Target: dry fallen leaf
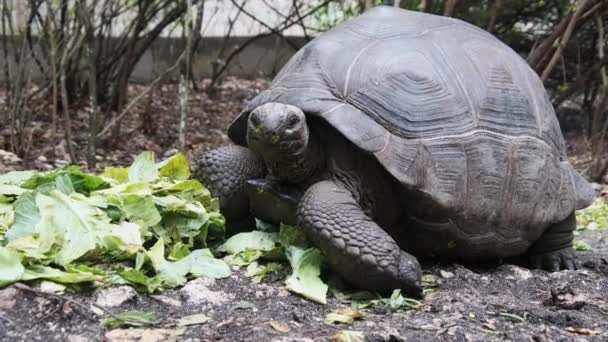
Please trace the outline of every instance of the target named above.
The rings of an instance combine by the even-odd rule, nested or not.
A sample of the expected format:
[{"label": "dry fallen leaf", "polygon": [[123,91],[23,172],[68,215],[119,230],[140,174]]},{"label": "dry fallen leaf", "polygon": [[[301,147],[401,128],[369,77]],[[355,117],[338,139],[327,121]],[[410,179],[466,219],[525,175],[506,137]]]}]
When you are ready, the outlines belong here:
[{"label": "dry fallen leaf", "polygon": [[587,328],[577,328],[567,327],[566,329],[567,331],[581,335],[586,335],[586,336],[598,334],[596,333],[599,333],[595,331]]},{"label": "dry fallen leaf", "polygon": [[286,333],[289,331],[289,327],[287,323],[278,321],[273,321],[269,322],[270,326],[275,330],[282,333]]},{"label": "dry fallen leaf", "polygon": [[209,321],[210,319],[211,318],[203,314],[195,314],[193,315],[185,316],[179,319],[177,323],[178,326],[185,326],[203,324]]},{"label": "dry fallen leaf", "polygon": [[351,322],[356,319],[362,319],[366,317],[365,313],[358,310],[355,310],[351,308],[342,308],[328,314],[325,319],[325,324],[341,323],[346,324],[352,323]]}]

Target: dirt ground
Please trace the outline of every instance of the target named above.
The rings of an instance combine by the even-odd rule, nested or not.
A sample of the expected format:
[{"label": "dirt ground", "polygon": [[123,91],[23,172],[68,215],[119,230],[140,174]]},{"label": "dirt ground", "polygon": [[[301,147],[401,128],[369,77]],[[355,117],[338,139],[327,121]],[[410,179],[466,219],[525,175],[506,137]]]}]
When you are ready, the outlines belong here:
[{"label": "dirt ground", "polygon": [[[195,279],[182,288],[151,296],[138,294],[128,287],[106,289],[85,287],[78,292],[57,296],[22,286],[13,286],[0,290],[0,341],[164,341],[168,340],[201,341],[327,341],[340,330],[359,331],[370,341],[608,341],[608,231],[587,231],[578,238],[591,245],[592,251],[576,253],[582,266],[580,270],[549,273],[508,264],[488,269],[457,265],[428,263],[424,265],[424,273],[434,279],[419,309],[394,310],[386,306],[378,305],[362,310],[367,316],[350,324],[326,324],[325,316],[336,309],[350,306],[349,300],[340,296],[330,297],[326,305],[316,304],[287,291],[283,283],[289,269],[286,265],[280,273],[269,277],[259,284],[254,284],[243,269],[236,270],[230,278],[219,280]],[[160,156],[171,153],[177,139],[177,110],[175,87],[164,86],[146,103],[141,103],[125,121],[120,139],[114,148],[104,142],[97,151],[98,169],[106,165],[128,165],[135,155],[143,150],[153,150]],[[245,101],[267,86],[267,82],[229,79],[213,99],[202,93],[194,95],[191,102],[192,114],[188,122],[188,139],[187,154],[192,157],[205,150],[227,142],[224,130]],[[39,128],[40,132],[27,158],[22,159],[0,149],[0,172],[16,169],[34,168],[45,169],[68,164],[68,157],[63,143],[56,143]],[[154,311],[156,323],[151,327],[107,330],[99,324],[99,317],[128,310]],[[201,313],[209,317],[208,322],[182,327],[176,325],[181,317]],[[74,120],[73,127],[79,146],[84,146],[85,112],[79,113],[83,120]],[[0,144],[8,136],[0,131]],[[131,90],[134,94],[142,89],[134,85]],[[46,127],[41,120],[36,127]]]},{"label": "dirt ground", "polygon": [[[213,281],[201,279],[191,281],[182,289],[168,291],[152,296],[139,295],[127,288],[109,289],[87,289],[78,294],[67,294],[62,298],[14,287],[0,290],[0,341],[156,341],[173,340],[196,341],[327,341],[340,330],[360,331],[370,341],[608,341],[608,235],[590,231],[580,237],[594,249],[590,252],[578,252],[583,267],[579,270],[550,273],[508,265],[490,269],[467,268],[459,265],[425,265],[424,273],[433,275],[439,284],[422,300],[423,306],[417,310],[395,311],[385,306],[376,306],[363,310],[368,316],[351,324],[325,324],[325,314],[350,305],[346,299],[330,298],[327,305],[316,304],[286,291],[283,282],[285,273],[266,279],[262,284],[253,284],[241,269],[226,279]],[[128,310],[156,311],[157,322],[153,327],[109,330],[100,327],[93,303],[105,306],[106,310],[117,313]],[[205,323],[180,329],[174,325],[180,317],[202,313],[211,318]],[[280,332],[272,326],[282,327]]]}]

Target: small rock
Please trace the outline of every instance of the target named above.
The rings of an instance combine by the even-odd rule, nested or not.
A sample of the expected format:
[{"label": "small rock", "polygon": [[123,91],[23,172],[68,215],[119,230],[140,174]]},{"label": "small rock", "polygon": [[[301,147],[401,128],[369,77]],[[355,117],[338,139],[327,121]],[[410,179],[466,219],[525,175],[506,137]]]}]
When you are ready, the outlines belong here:
[{"label": "small rock", "polygon": [[173,306],[181,306],[182,304],[182,302],[178,300],[167,296],[161,295],[154,295],[151,297],[165,304]]},{"label": "small rock", "polygon": [[514,265],[505,265],[500,268],[504,268],[507,272],[513,274],[506,277],[508,279],[514,279],[518,281],[523,280],[527,280],[533,277],[533,275],[531,271]]},{"label": "small rock", "polygon": [[146,329],[138,328],[132,329],[116,329],[106,332],[105,339],[110,342],[137,341],[153,342],[160,341],[167,342],[177,341],[178,337],[183,334],[184,330],[182,329],[175,330],[165,329]]},{"label": "small rock", "polygon": [[19,290],[14,287],[8,287],[8,288],[1,290],[0,291],[0,309],[9,310],[13,309],[15,306],[20,297],[21,293]]},{"label": "small rock", "polygon": [[116,287],[108,288],[100,290],[97,296],[96,305],[103,307],[116,307],[121,305],[127,301],[135,297],[137,293],[132,287],[126,286]]},{"label": "small rock", "polygon": [[233,296],[231,296],[223,291],[214,291],[210,290],[207,286],[208,282],[203,278],[198,278],[187,283],[181,290],[181,291],[189,301],[187,302],[195,304],[207,302],[212,304],[219,305],[227,302],[232,299]]},{"label": "small rock", "polygon": [[174,148],[174,149],[167,150],[167,151],[163,153],[163,158],[168,158],[178,153],[180,151],[178,150]]},{"label": "small rock", "polygon": [[447,279],[450,278],[454,277],[454,273],[448,271],[440,270],[440,274],[442,277]]},{"label": "small rock", "polygon": [[67,341],[70,342],[85,342],[90,341],[90,339],[84,336],[72,334],[70,334],[69,336],[68,334]]},{"label": "small rock", "polygon": [[289,290],[288,292],[286,289],[282,288],[278,290],[277,297],[286,297],[290,296]]},{"label": "small rock", "polygon": [[585,295],[576,293],[568,283],[561,283],[551,289],[551,297],[543,302],[543,304],[548,306],[553,305],[563,309],[570,310],[578,310],[584,307],[587,303],[587,298]]},{"label": "small rock", "polygon": [[47,162],[47,158],[43,155],[41,155],[36,159],[39,161],[44,163]]}]

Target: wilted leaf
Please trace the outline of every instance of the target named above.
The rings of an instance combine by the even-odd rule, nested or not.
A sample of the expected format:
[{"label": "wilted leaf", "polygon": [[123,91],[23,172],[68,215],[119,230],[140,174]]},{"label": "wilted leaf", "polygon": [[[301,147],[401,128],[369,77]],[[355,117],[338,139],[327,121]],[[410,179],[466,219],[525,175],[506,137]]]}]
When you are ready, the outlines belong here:
[{"label": "wilted leaf", "polygon": [[246,301],[240,301],[232,305],[231,310],[255,310],[255,306],[252,302]]},{"label": "wilted leaf", "polygon": [[211,317],[209,317],[204,314],[192,314],[194,315],[185,316],[180,318],[177,323],[178,326],[183,326],[196,325],[203,324],[209,321]]},{"label": "wilted leaf", "polygon": [[287,323],[278,321],[270,321],[269,323],[272,328],[277,331],[282,333],[286,333],[289,332],[289,326]]},{"label": "wilted leaf", "polygon": [[389,304],[391,308],[395,310],[403,308],[418,309],[423,305],[419,301],[409,298],[405,297],[401,294],[401,290],[398,289],[393,291],[389,300]]},{"label": "wilted leaf", "polygon": [[281,270],[282,268],[281,264],[273,262],[270,262],[264,265],[261,265],[256,262],[251,262],[247,267],[245,275],[251,278],[254,283],[260,283],[267,276],[272,273],[275,273]]},{"label": "wilted leaf", "polygon": [[579,328],[567,327],[566,329],[567,331],[581,335],[589,336],[592,335],[598,334],[598,332],[587,328]]},{"label": "wilted leaf", "polygon": [[358,310],[355,310],[351,308],[342,308],[334,311],[326,315],[325,322],[327,324],[340,323],[345,324],[349,324],[353,322],[353,320],[366,318],[366,314]]},{"label": "wilted leaf", "polygon": [[149,326],[157,323],[154,320],[155,316],[155,312],[151,311],[150,312],[136,311],[128,311],[113,315],[112,317],[106,318],[100,320],[101,325],[109,329],[113,329],[121,327],[138,327]]}]

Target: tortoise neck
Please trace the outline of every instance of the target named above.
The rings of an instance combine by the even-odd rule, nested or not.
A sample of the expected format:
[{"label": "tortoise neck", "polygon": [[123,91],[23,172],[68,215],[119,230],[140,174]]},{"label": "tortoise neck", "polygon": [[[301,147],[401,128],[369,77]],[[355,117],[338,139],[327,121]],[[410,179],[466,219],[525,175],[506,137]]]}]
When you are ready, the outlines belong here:
[{"label": "tortoise neck", "polygon": [[294,153],[284,155],[275,161],[269,163],[268,168],[270,171],[271,176],[281,181],[294,184],[313,179],[323,167],[324,153],[318,137],[312,132],[310,132],[307,145],[301,151]]}]

